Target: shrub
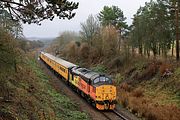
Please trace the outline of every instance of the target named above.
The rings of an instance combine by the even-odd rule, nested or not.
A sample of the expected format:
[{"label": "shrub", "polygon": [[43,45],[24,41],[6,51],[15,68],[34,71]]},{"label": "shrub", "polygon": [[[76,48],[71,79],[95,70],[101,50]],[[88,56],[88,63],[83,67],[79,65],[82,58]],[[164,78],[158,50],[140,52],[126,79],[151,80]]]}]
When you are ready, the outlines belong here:
[{"label": "shrub", "polygon": [[124,76],[122,76],[119,72],[117,75],[116,73],[115,80],[115,84],[118,85],[122,82],[123,79],[124,81]]},{"label": "shrub", "polygon": [[143,88],[136,88],[136,89],[132,91],[132,95],[135,97],[143,97],[144,96],[143,92],[145,92],[141,89]]},{"label": "shrub", "polygon": [[76,41],[71,41],[71,42],[67,44],[64,51],[64,55],[65,55],[70,58],[75,58],[77,55],[78,51],[78,47],[76,43],[74,42]]},{"label": "shrub", "polygon": [[121,100],[121,104],[125,109],[128,105],[128,97],[122,97]]},{"label": "shrub", "polygon": [[140,79],[143,80],[141,79],[145,80],[149,80],[150,79],[157,73],[158,69],[158,65],[157,64],[153,62],[154,63],[149,64],[147,67],[143,67],[145,68],[142,72],[140,76],[137,78]]},{"label": "shrub", "polygon": [[83,59],[87,59],[89,55],[89,49],[90,49],[87,43],[82,43],[79,50],[79,56]]},{"label": "shrub", "polygon": [[127,108],[133,113],[139,116],[139,117],[143,117],[147,120],[179,120],[180,116],[180,110],[177,106],[173,105],[161,105],[157,103],[153,103],[153,101],[148,98],[142,97],[143,96],[142,91],[144,91],[140,88],[138,88],[129,93],[130,92],[125,91],[125,90],[120,88],[119,90],[119,94],[121,94],[121,97],[119,97],[120,103],[121,103],[123,107]]},{"label": "shrub", "polygon": [[99,53],[99,50],[97,48],[93,47],[91,47],[90,50],[88,57],[89,56],[90,63],[93,63],[91,64],[95,63],[99,63],[100,60],[103,55],[102,55],[100,51]]},{"label": "shrub", "polygon": [[103,73],[105,73],[107,70],[105,66],[103,65],[98,65],[92,68],[92,70],[96,72]]},{"label": "shrub", "polygon": [[151,112],[147,113],[145,117],[146,117],[147,120],[157,120],[156,116]]},{"label": "shrub", "polygon": [[110,66],[110,68],[114,68],[119,69],[119,67],[122,67],[125,62],[125,60],[124,56],[118,57],[120,56],[116,57],[115,58],[111,60],[111,63],[110,61],[108,66]]},{"label": "shrub", "polygon": [[161,76],[164,76],[167,71],[172,71],[172,69],[171,65],[166,63],[162,63],[160,66],[159,71]]},{"label": "shrub", "polygon": [[121,85],[120,83],[120,88],[126,91],[130,92],[131,90],[131,86],[126,83],[122,83]]},{"label": "shrub", "polygon": [[138,113],[140,101],[136,100],[136,98],[134,97],[129,97],[129,103],[128,107],[133,114],[134,114]]},{"label": "shrub", "polygon": [[176,69],[174,73],[177,77],[178,76],[180,75],[180,67]]},{"label": "shrub", "polygon": [[119,100],[121,104],[125,109],[128,105],[128,101],[130,101],[127,99],[129,98],[127,93],[126,95],[126,92],[121,90],[120,93],[120,95]]}]

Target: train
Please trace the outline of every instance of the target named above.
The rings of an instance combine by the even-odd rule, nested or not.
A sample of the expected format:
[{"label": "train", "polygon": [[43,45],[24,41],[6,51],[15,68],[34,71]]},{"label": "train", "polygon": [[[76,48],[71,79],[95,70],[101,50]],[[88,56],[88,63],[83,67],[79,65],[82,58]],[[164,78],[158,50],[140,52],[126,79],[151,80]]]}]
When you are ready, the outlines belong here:
[{"label": "train", "polygon": [[111,78],[104,74],[103,74],[84,68],[72,63],[62,59],[54,56],[48,53],[41,51],[39,57],[41,61],[42,61],[49,67],[59,76],[67,83],[68,87],[70,87],[78,93],[89,102],[96,108],[99,110],[111,110],[115,109],[116,99],[116,87],[114,86]]}]

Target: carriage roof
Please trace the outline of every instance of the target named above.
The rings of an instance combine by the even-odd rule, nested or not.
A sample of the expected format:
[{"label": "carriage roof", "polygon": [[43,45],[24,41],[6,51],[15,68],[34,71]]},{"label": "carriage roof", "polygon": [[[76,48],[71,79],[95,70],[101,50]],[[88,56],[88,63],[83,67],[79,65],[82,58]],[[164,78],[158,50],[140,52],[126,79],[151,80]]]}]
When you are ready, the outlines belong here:
[{"label": "carriage roof", "polygon": [[72,63],[62,59],[54,56],[48,53],[42,52],[41,53],[54,61],[67,68],[71,68],[75,66],[78,66]]}]

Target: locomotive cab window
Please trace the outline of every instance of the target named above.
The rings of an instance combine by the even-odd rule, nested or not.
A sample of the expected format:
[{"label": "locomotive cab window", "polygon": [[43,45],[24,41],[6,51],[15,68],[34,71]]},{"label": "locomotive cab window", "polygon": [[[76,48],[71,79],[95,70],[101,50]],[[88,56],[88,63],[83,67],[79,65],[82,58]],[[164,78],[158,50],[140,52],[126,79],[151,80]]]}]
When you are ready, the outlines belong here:
[{"label": "locomotive cab window", "polygon": [[95,84],[99,83],[99,78],[96,78],[93,83]]},{"label": "locomotive cab window", "polygon": [[112,80],[107,77],[102,76],[100,77],[96,77],[98,78],[94,79],[93,84],[97,84],[101,83],[112,84]]}]

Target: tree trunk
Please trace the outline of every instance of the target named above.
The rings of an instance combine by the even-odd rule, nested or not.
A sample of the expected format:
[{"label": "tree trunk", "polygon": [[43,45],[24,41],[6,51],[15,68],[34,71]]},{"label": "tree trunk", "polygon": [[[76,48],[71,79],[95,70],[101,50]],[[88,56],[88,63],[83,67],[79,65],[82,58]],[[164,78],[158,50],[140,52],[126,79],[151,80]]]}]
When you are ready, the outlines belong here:
[{"label": "tree trunk", "polygon": [[179,12],[178,7],[178,2],[176,2],[175,12],[176,14],[176,60],[179,61],[179,14],[178,16]]},{"label": "tree trunk", "polygon": [[158,53],[159,57],[161,54],[161,47],[159,42]]},{"label": "tree trunk", "polygon": [[143,50],[142,49],[142,45],[139,45],[139,54],[142,55]]},{"label": "tree trunk", "polygon": [[148,48],[147,51],[148,59],[150,56],[150,52]]},{"label": "tree trunk", "polygon": [[131,49],[132,49],[132,55],[134,55],[135,51],[133,45]]},{"label": "tree trunk", "polygon": [[167,58],[167,47],[165,46],[163,46],[163,54],[162,54],[165,59]]},{"label": "tree trunk", "polygon": [[144,51],[144,56],[146,56],[147,50],[147,49],[144,45],[144,49],[143,53]]},{"label": "tree trunk", "polygon": [[174,41],[173,39],[172,46],[172,52],[171,50],[172,54],[172,58],[174,55]]},{"label": "tree trunk", "polygon": [[121,51],[120,48],[121,50],[121,36],[122,38],[121,33],[121,29],[119,29],[119,33],[118,46],[118,50]]},{"label": "tree trunk", "polygon": [[154,45],[152,50],[153,52],[154,58],[156,58],[157,52],[156,46]]}]

